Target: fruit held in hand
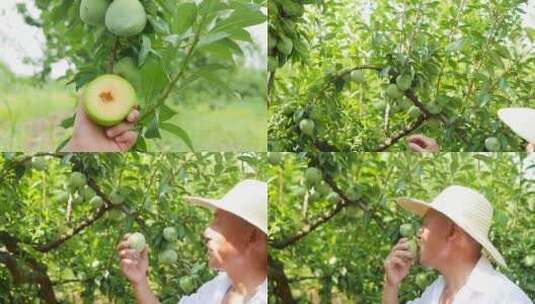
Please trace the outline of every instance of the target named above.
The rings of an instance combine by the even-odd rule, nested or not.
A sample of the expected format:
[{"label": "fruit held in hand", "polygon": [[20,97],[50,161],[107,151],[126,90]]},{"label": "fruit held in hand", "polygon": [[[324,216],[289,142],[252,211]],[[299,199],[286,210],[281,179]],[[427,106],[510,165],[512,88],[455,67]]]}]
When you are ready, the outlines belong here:
[{"label": "fruit held in hand", "polygon": [[178,258],[176,251],[172,249],[168,249],[159,254],[159,259],[162,264],[170,265],[176,263],[176,262]]},{"label": "fruit held in hand", "polygon": [[191,293],[193,290],[194,286],[194,282],[192,277],[188,276],[184,277],[182,277],[179,281],[179,285],[182,290],[186,293]]},{"label": "fruit held in hand", "polygon": [[177,232],[175,228],[173,227],[165,227],[163,231],[163,236],[166,241],[172,241],[176,240],[177,236]]},{"label": "fruit held in hand", "polygon": [[105,16],[105,23],[108,30],[117,36],[126,37],[136,35],[142,32],[145,27],[147,20],[147,16],[142,4],[137,0],[114,0],[110,5]]},{"label": "fruit held in hand", "polygon": [[410,238],[411,237],[415,234],[415,230],[412,224],[402,224],[399,229],[401,236],[404,237]]},{"label": "fruit held in hand", "polygon": [[70,186],[75,189],[76,189],[80,188],[86,184],[86,176],[79,172],[72,172],[69,179],[69,186]]},{"label": "fruit held in hand", "polygon": [[81,20],[86,24],[91,25],[97,25],[104,24],[105,15],[110,4],[109,0],[82,0],[80,6],[80,10],[79,12]]},{"label": "fruit held in hand", "polygon": [[143,250],[146,244],[145,238],[144,238],[143,234],[139,233],[140,232],[136,232],[131,234],[130,234],[127,239],[128,245],[129,247],[139,253]]},{"label": "fruit held in hand", "polygon": [[305,134],[312,136],[314,132],[315,125],[314,121],[313,121],[309,119],[304,119],[300,121],[299,126],[300,130]]},{"label": "fruit held in hand", "polygon": [[485,140],[485,147],[488,151],[493,152],[499,151],[500,149],[500,144],[499,140],[495,137],[490,137]]},{"label": "fruit held in hand", "polygon": [[412,239],[408,241],[409,251],[415,255],[416,257],[418,254],[418,245],[415,239]]},{"label": "fruit held in hand", "polygon": [[318,168],[314,167],[310,167],[306,169],[305,174],[305,182],[310,185],[315,184],[317,184],[322,181],[322,174],[320,170]]},{"label": "fruit held in hand", "polygon": [[83,91],[81,100],[83,108],[91,120],[97,124],[108,127],[115,125],[123,121],[137,103],[137,99],[135,91],[131,84],[126,80],[118,75],[107,74],[99,77],[88,84]]}]

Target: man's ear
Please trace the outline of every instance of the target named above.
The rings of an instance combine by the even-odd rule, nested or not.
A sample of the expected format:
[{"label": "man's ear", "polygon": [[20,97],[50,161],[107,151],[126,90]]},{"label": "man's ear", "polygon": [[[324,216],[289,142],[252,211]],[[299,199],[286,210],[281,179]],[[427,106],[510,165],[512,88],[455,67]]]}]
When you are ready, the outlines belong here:
[{"label": "man's ear", "polygon": [[249,245],[254,248],[262,248],[267,247],[267,239],[264,233],[255,227],[252,231],[249,237]]}]

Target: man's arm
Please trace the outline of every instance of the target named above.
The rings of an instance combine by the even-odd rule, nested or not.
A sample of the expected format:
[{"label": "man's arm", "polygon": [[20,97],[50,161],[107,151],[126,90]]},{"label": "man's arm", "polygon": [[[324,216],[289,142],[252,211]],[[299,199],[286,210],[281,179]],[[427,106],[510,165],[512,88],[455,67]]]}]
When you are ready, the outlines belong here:
[{"label": "man's arm", "polygon": [[159,304],[159,301],[152,291],[149,284],[147,276],[148,266],[148,249],[147,245],[140,254],[134,250],[129,248],[125,237],[125,238],[117,247],[120,259],[120,268],[125,277],[131,282],[137,302],[141,304]]}]

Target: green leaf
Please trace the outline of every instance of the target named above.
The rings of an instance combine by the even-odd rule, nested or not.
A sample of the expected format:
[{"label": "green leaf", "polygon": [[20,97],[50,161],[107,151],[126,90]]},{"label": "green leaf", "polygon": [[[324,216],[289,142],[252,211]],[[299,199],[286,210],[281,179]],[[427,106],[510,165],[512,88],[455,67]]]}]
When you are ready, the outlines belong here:
[{"label": "green leaf", "polygon": [[178,126],[170,123],[163,123],[159,126],[163,129],[175,135],[180,138],[181,138],[191,151],[195,151],[194,150],[191,139],[190,138],[185,130]]},{"label": "green leaf", "polygon": [[138,62],[139,66],[142,66],[144,64],[151,49],[151,38],[146,35],[142,35],[142,45],[139,54]]},{"label": "green leaf", "polygon": [[529,28],[529,27],[525,29],[529,39],[531,42],[535,42],[535,29],[533,28]]},{"label": "green leaf", "polygon": [[173,19],[172,28],[174,33],[179,34],[183,33],[191,27],[194,23],[197,17],[198,12],[197,11],[197,7],[194,3],[186,2],[178,5],[176,9],[175,15]]},{"label": "green leaf", "polygon": [[200,48],[202,47],[221,40],[231,35],[230,33],[222,32],[212,32],[214,33],[209,33],[209,34],[202,37],[201,38],[198,44],[199,49]]},{"label": "green leaf", "polygon": [[148,15],[147,18],[152,26],[156,32],[162,34],[167,35],[170,33],[169,26],[166,21],[158,16],[154,15]]},{"label": "green leaf", "polygon": [[161,136],[159,132],[159,122],[158,111],[154,111],[156,112],[152,115],[152,118],[148,127],[146,131],[145,132],[144,136],[149,139],[152,138],[161,138]]}]

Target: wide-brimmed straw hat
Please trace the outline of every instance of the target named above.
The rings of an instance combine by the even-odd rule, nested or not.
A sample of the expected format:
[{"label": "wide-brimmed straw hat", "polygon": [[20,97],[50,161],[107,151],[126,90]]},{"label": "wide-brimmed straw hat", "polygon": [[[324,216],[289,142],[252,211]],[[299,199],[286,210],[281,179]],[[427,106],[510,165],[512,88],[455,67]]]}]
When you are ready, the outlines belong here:
[{"label": "wide-brimmed straw hat", "polygon": [[213,209],[220,209],[231,213],[243,219],[258,228],[267,235],[268,234],[267,213],[268,204],[267,193],[267,184],[263,182],[255,180],[243,180],[236,185],[220,199],[213,199],[194,196],[186,196],[184,197],[187,202]]},{"label": "wide-brimmed straw hat", "polygon": [[411,212],[422,217],[431,209],[435,210],[445,215],[460,227],[483,247],[484,253],[501,266],[506,267],[506,262],[501,254],[491,242],[488,237],[493,213],[493,209],[489,201],[480,193],[472,189],[465,187],[456,185],[452,185],[445,189],[429,203],[416,199],[401,198],[396,200],[400,205]]},{"label": "wide-brimmed straw hat", "polygon": [[498,117],[518,135],[530,143],[535,144],[535,109],[527,108],[505,108],[498,111]]}]

